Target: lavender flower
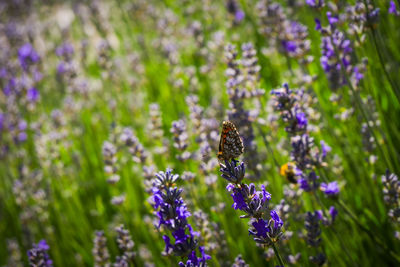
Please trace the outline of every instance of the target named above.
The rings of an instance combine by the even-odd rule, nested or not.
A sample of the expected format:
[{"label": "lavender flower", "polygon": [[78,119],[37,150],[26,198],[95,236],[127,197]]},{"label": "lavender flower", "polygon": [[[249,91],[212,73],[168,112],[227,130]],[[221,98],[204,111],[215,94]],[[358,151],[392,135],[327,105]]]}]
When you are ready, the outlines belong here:
[{"label": "lavender flower", "polygon": [[313,247],[317,247],[319,246],[321,241],[321,236],[320,238],[321,233],[320,224],[321,216],[320,212],[316,211],[314,213],[310,212],[306,212],[305,224],[305,228],[307,232],[306,239],[307,244]]},{"label": "lavender flower", "polygon": [[249,267],[249,264],[246,264],[246,263],[240,254],[235,258],[234,264],[233,262],[232,267]]},{"label": "lavender flower", "polygon": [[388,12],[391,14],[393,14],[397,16],[399,16],[400,14],[400,13],[397,9],[395,2],[393,0],[391,1],[390,2]]},{"label": "lavender flower", "polygon": [[104,167],[105,172],[108,176],[107,182],[111,184],[115,184],[116,183],[120,180],[120,176],[117,173],[118,169],[116,165],[117,160],[116,155],[116,151],[117,153],[116,147],[111,143],[107,141],[106,140],[103,144],[102,148],[102,152],[105,166]]},{"label": "lavender flower", "polygon": [[[239,217],[244,218],[252,218],[252,227],[249,232],[257,243],[264,244],[270,246],[277,242],[282,235],[282,230],[283,222],[279,217],[277,213],[273,210],[268,213],[268,205],[271,198],[270,193],[266,191],[265,186],[261,184],[261,190],[257,192],[254,184],[247,185],[242,182],[245,173],[244,162],[237,166],[238,161],[234,160],[230,162],[226,160],[224,164],[220,163],[221,169],[221,176],[225,179],[231,182],[227,185],[227,189],[230,193],[234,202],[232,206],[235,210],[238,209],[244,212],[246,214]],[[269,215],[270,216],[269,220],[264,219]]]},{"label": "lavender flower", "polygon": [[126,147],[131,155],[132,155],[133,162],[145,164],[147,157],[148,159],[148,153],[144,148],[142,144],[140,143],[138,138],[133,134],[133,130],[129,127],[125,127],[119,137],[119,141]]},{"label": "lavender flower", "polygon": [[253,173],[252,178],[257,179],[260,177],[261,164],[260,163],[260,157],[258,153],[254,138],[254,132],[252,122],[255,121],[259,112],[258,108],[252,111],[244,109],[245,99],[254,99],[263,95],[265,91],[257,88],[259,67],[255,51],[251,43],[241,45],[243,54],[242,61],[238,60],[238,54],[234,45],[227,45],[225,49],[225,54],[228,67],[226,71],[226,75],[229,79],[226,83],[227,91],[230,101],[228,115],[229,120],[233,122],[240,131],[244,146],[246,147],[244,154],[244,161],[248,163],[248,167]]},{"label": "lavender flower", "polygon": [[234,21],[237,23],[239,23],[244,19],[245,15],[244,11],[240,9],[240,7],[237,1],[235,0],[227,0],[226,5],[227,11],[234,17]]},{"label": "lavender flower", "polygon": [[311,42],[308,38],[308,28],[297,21],[288,19],[284,9],[279,3],[263,0],[262,0],[257,3],[260,28],[260,32],[266,37],[269,42],[271,47],[276,47],[279,51],[288,56],[298,59],[303,64],[307,64],[313,60],[312,56],[307,56],[310,49]]},{"label": "lavender flower", "polygon": [[107,241],[103,231],[96,231],[94,241],[94,247],[92,251],[95,263],[94,266],[99,267],[109,267],[110,265],[109,260],[110,256],[107,248],[106,241]]},{"label": "lavender flower", "polygon": [[308,0],[304,1],[307,2],[305,3],[311,7],[316,8],[320,8],[324,6],[324,0]]},{"label": "lavender flower", "polygon": [[156,140],[161,140],[164,134],[162,127],[162,121],[160,109],[159,105],[156,103],[151,103],[149,107],[150,120],[148,126],[148,130],[151,137]]},{"label": "lavender flower", "polygon": [[390,208],[388,214],[390,218],[394,221],[398,223],[400,222],[400,201],[399,203],[400,195],[400,182],[398,178],[398,176],[393,173],[390,173],[388,169],[385,174],[382,177],[383,190],[384,200],[387,206]]},{"label": "lavender flower", "polygon": [[23,70],[27,71],[29,67],[40,60],[40,58],[38,54],[30,43],[27,43],[25,44],[19,48],[18,53],[18,58],[21,66]]},{"label": "lavender flower", "polygon": [[227,161],[226,159],[225,163],[226,165],[220,164],[221,168],[220,170],[222,174],[221,175],[222,177],[228,181],[228,182],[237,184],[241,184],[245,174],[245,166],[243,162],[239,165],[237,166],[238,161],[237,161],[233,159],[231,162]]},{"label": "lavender flower", "polygon": [[[195,237],[199,233],[194,232],[191,225],[188,223],[187,218],[191,216],[181,196],[182,190],[174,186],[174,184],[179,177],[179,175],[173,174],[171,169],[167,169],[166,172],[160,172],[157,174],[153,184],[153,189],[152,204],[155,210],[157,210],[158,223],[157,228],[163,227],[162,228],[171,232],[174,241],[171,240],[170,236],[166,235],[163,236],[165,244],[165,254],[172,254],[186,258],[186,262],[180,262],[179,266],[205,266],[207,261],[212,257],[206,255],[203,247],[199,246]],[[201,256],[199,258],[196,254],[197,248]]]},{"label": "lavender flower", "polygon": [[179,121],[174,121],[172,124],[171,130],[170,130],[173,135],[174,143],[174,147],[179,150],[180,154],[176,156],[179,160],[184,161],[190,158],[191,155],[189,151],[187,151],[188,143],[188,138],[187,127],[185,121],[181,120],[177,120]]},{"label": "lavender flower", "polygon": [[33,248],[28,251],[28,255],[29,265],[32,267],[52,267],[53,263],[49,256],[47,252],[48,251],[50,247],[49,246],[44,239],[40,241],[39,242],[39,243],[33,245]]},{"label": "lavender flower", "polygon": [[327,184],[325,183],[321,183],[320,188],[321,191],[325,193],[328,197],[336,197],[339,193],[340,190],[339,189],[338,182],[336,181],[334,181]]},{"label": "lavender flower", "polygon": [[280,112],[281,118],[286,125],[285,129],[288,133],[293,135],[303,133],[307,131],[308,121],[305,114],[299,106],[300,94],[298,91],[292,91],[289,87],[287,83],[284,83],[282,88],[278,89],[271,90],[271,95],[273,95],[273,101],[274,109]]},{"label": "lavender flower", "polygon": [[33,87],[27,90],[27,100],[30,102],[34,102],[38,100],[39,98],[39,91],[34,87]]},{"label": "lavender flower", "polygon": [[7,248],[8,256],[7,265],[5,266],[22,267],[24,266],[20,249],[18,242],[14,239],[8,239],[7,242]]},{"label": "lavender flower", "polygon": [[319,20],[317,22],[317,28],[324,36],[321,43],[322,55],[320,59],[321,65],[328,77],[332,89],[336,90],[344,85],[348,82],[346,76],[347,74],[350,78],[351,82],[354,86],[358,85],[361,79],[364,79],[361,70],[365,68],[357,66],[352,62],[352,54],[353,50],[351,41],[345,37],[344,33],[337,29],[336,25],[339,21],[337,17],[330,12],[327,12],[327,16],[329,24],[327,27],[322,27]]},{"label": "lavender flower", "polygon": [[285,130],[289,133],[292,149],[290,153],[291,159],[295,168],[293,167],[289,170],[289,165],[284,165],[281,170],[282,174],[288,177],[289,181],[295,182],[297,181],[302,189],[306,191],[313,191],[318,188],[318,177],[313,169],[317,167],[325,166],[327,164],[324,161],[328,152],[332,149],[323,141],[321,141],[321,149],[317,148],[314,142],[314,138],[309,135],[307,131],[309,123],[305,110],[308,110],[307,103],[301,104],[302,100],[307,98],[303,90],[290,90],[288,85],[284,83],[283,88],[270,91],[273,96],[273,103],[275,110],[280,112],[280,116],[285,124]]},{"label": "lavender flower", "polygon": [[134,258],[135,256],[135,252],[133,251],[134,243],[130,235],[129,231],[122,225],[119,226],[114,229],[117,233],[117,243],[119,248],[122,253],[122,255],[117,257],[116,261],[117,261],[114,265],[114,267],[125,266],[129,266],[129,263],[133,263]]},{"label": "lavender flower", "polygon": [[73,46],[69,43],[65,43],[56,48],[56,52],[55,52],[58,57],[61,57],[65,59],[63,60],[70,61],[74,53],[74,49]]}]

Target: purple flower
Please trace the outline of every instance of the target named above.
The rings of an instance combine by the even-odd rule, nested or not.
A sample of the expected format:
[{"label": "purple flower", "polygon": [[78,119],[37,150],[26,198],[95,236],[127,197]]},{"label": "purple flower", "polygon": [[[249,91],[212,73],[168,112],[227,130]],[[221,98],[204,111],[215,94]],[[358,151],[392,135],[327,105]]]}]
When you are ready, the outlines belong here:
[{"label": "purple flower", "polygon": [[235,13],[235,20],[236,22],[240,22],[244,19],[245,15],[245,13],[241,10],[237,10]]},{"label": "purple flower", "polygon": [[353,75],[356,81],[356,84],[360,84],[358,83],[364,78],[364,74],[360,72],[358,67],[354,67],[353,70]]},{"label": "purple flower", "polygon": [[27,128],[27,122],[25,120],[21,120],[18,124],[18,129],[21,131],[25,131]]},{"label": "purple flower", "polygon": [[274,210],[273,209],[270,213],[271,218],[274,222],[274,228],[277,229],[282,227],[283,226],[283,222],[280,218],[276,211]]},{"label": "purple flower", "polygon": [[262,219],[260,219],[256,221],[252,223],[252,224],[256,231],[256,236],[259,237],[263,237],[263,238],[267,237],[267,232],[270,230],[267,227],[267,223]]},{"label": "purple flower", "polygon": [[220,164],[221,177],[222,177],[228,181],[233,183],[240,184],[244,177],[245,173],[245,167],[243,162],[237,166],[238,161],[234,160],[230,162],[226,160],[225,161],[225,166],[224,164]]},{"label": "purple flower", "polygon": [[390,1],[390,5],[388,11],[391,15],[392,14],[399,15],[399,11],[397,11],[396,5],[394,1]]},{"label": "purple flower", "polygon": [[308,122],[308,121],[305,114],[302,112],[298,112],[300,113],[296,113],[296,117],[298,125],[302,128],[306,127]]},{"label": "purple flower", "polygon": [[[206,262],[210,257],[204,254],[204,250],[199,247],[199,251],[202,257],[196,257],[197,241],[194,236],[199,236],[199,233],[193,231],[192,226],[187,222],[187,218],[191,215],[181,196],[182,190],[175,187],[174,183],[180,176],[172,174],[172,169],[167,169],[166,172],[160,172],[156,174],[156,178],[153,183],[151,203],[156,210],[156,214],[158,218],[158,224],[157,228],[162,227],[171,233],[175,240],[172,244],[169,235],[164,235],[163,237],[165,244],[165,253],[168,255],[174,253],[176,256],[187,257],[186,265],[193,266],[204,266]],[[185,264],[180,261],[179,266],[185,266]]]},{"label": "purple flower", "polygon": [[315,21],[316,25],[315,30],[322,30],[321,21],[320,20],[316,18]]},{"label": "purple flower", "polygon": [[21,67],[26,71],[29,65],[30,64],[35,63],[39,61],[39,56],[30,43],[27,43],[25,44],[19,48],[18,53],[18,57]]},{"label": "purple flower", "polygon": [[262,199],[263,202],[269,201],[271,199],[271,195],[270,193],[266,191],[265,186],[266,185],[261,185]]},{"label": "purple flower", "polygon": [[2,78],[3,79],[7,77],[8,73],[7,69],[8,68],[4,67],[0,69],[0,78]]},{"label": "purple flower", "polygon": [[304,1],[307,2],[305,3],[311,7],[315,8],[319,8],[323,6],[324,4],[324,0],[318,0],[318,3],[317,0],[308,0]]},{"label": "purple flower", "polygon": [[191,216],[191,213],[187,210],[186,206],[181,206],[177,208],[177,215],[179,219],[183,220]]},{"label": "purple flower", "polygon": [[340,190],[339,191],[338,182],[336,181],[326,184],[327,183],[321,183],[320,188],[320,190],[326,194],[326,195],[330,197],[338,195]]},{"label": "purple flower", "polygon": [[296,42],[292,41],[283,41],[283,43],[282,41],[283,45],[288,52],[295,52],[297,48]]},{"label": "purple flower", "polygon": [[19,142],[23,142],[27,140],[27,136],[26,132],[20,132],[19,134],[18,132],[18,136],[17,138]]},{"label": "purple flower", "polygon": [[45,251],[49,250],[50,247],[49,246],[44,239],[42,240],[40,240],[38,244],[38,248],[42,250],[47,250]]},{"label": "purple flower", "polygon": [[247,206],[247,205],[241,191],[241,189],[237,188],[233,188],[233,192],[231,195],[233,199],[234,203],[233,202],[232,207],[236,210],[238,209],[243,210],[248,207]]},{"label": "purple flower", "polygon": [[170,254],[173,248],[173,247],[170,242],[170,238],[166,235],[162,235],[164,236],[162,237],[165,243],[165,250],[166,254]]},{"label": "purple flower", "polygon": [[16,91],[17,83],[16,79],[15,78],[11,78],[8,82],[6,86],[4,87],[3,91],[6,96],[8,96],[12,94],[12,93]]},{"label": "purple flower", "polygon": [[66,72],[67,68],[66,63],[63,61],[62,61],[58,64],[57,69],[57,73],[60,74],[64,74],[62,73]]},{"label": "purple flower", "polygon": [[27,100],[31,102],[34,102],[38,100],[39,96],[40,95],[38,90],[35,88],[33,87],[27,90]]},{"label": "purple flower", "polygon": [[329,211],[330,216],[331,214],[332,222],[333,222],[337,216],[338,214],[338,212],[334,206],[330,206]]},{"label": "purple flower", "polygon": [[4,113],[0,113],[0,130],[4,129],[3,128],[5,117]]},{"label": "purple flower", "polygon": [[49,256],[47,252],[50,248],[48,244],[47,244],[45,240],[41,240],[38,244],[34,244],[32,250],[31,248],[28,252],[28,258],[30,266],[53,267],[52,263],[53,263]]},{"label": "purple flower", "polygon": [[331,147],[325,144],[325,143],[322,139],[320,142],[322,153],[322,157],[325,158],[327,154],[327,153],[331,151]]},{"label": "purple flower", "polygon": [[332,13],[328,11],[326,14],[328,19],[329,24],[332,25],[336,24],[339,20],[337,16],[332,15]]},{"label": "purple flower", "polygon": [[[235,210],[239,209],[246,214],[239,217],[244,218],[249,218],[253,219],[252,223],[252,227],[248,230],[250,235],[252,235],[255,242],[267,245],[271,245],[279,240],[282,235],[281,226],[283,225],[283,221],[279,218],[278,214],[274,211],[270,213],[271,218],[267,222],[263,218],[267,217],[268,203],[271,198],[271,194],[266,191],[265,185],[261,185],[261,190],[257,191],[255,186],[252,182],[250,185],[243,183],[229,183],[226,188],[231,193],[234,202],[232,206]],[[229,181],[237,181],[237,173],[225,171],[226,168],[224,164],[220,163],[221,168],[220,170],[226,177],[225,179]],[[231,162],[225,161],[226,165],[233,167],[237,166],[237,161],[231,159]],[[244,164],[243,162],[238,166],[243,166],[244,171]],[[244,178],[244,173],[240,180]]]},{"label": "purple flower", "polygon": [[308,183],[307,179],[306,179],[302,177],[300,178],[299,178],[298,182],[300,186],[300,188],[306,191],[310,191],[310,187],[311,188],[309,184]]},{"label": "purple flower", "polygon": [[308,212],[306,213],[305,224],[305,228],[307,231],[306,240],[307,244],[314,247],[318,247],[321,241],[321,232],[320,225],[321,217],[319,211],[314,211],[316,212]]},{"label": "purple flower", "polygon": [[73,46],[69,43],[65,43],[60,46],[56,48],[56,55],[60,57],[64,57],[67,58],[73,55],[74,54],[74,50]]}]

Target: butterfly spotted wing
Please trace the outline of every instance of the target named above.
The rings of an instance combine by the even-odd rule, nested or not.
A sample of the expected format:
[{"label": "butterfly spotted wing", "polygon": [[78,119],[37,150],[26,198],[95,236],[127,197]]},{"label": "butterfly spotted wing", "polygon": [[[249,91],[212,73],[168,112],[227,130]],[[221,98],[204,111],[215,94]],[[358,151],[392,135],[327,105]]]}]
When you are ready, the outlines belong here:
[{"label": "butterfly spotted wing", "polygon": [[219,151],[217,155],[219,160],[230,160],[239,156],[244,152],[243,142],[235,126],[232,122],[228,121],[224,121],[220,139],[219,147]]}]

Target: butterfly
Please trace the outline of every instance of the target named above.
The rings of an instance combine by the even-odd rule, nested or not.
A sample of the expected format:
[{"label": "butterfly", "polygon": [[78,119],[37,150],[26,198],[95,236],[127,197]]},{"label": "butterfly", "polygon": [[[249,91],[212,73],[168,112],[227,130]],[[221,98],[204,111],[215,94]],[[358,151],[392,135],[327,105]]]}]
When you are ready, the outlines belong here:
[{"label": "butterfly", "polygon": [[219,160],[230,160],[239,156],[244,152],[243,142],[238,132],[236,126],[232,122],[228,121],[223,121],[222,129],[219,146],[219,150],[217,156]]}]

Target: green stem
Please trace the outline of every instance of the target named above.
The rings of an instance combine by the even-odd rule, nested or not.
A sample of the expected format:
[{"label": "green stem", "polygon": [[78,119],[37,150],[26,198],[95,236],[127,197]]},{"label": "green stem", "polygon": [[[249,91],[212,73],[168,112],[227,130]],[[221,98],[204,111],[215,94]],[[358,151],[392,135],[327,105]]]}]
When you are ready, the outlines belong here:
[{"label": "green stem", "polygon": [[342,200],[338,200],[339,205],[343,208],[343,209],[350,217],[356,224],[361,230],[362,230],[369,235],[368,236],[384,250],[396,261],[400,264],[400,256],[395,253],[394,251],[387,247],[387,246],[380,238],[376,237],[372,231],[361,224],[358,220],[358,219]]},{"label": "green stem", "polygon": [[271,156],[272,156],[274,163],[278,169],[278,171],[280,170],[280,166],[273,153],[273,151],[271,147],[270,148],[269,143],[264,133],[259,125],[257,125],[257,128],[261,135],[263,140],[264,144],[266,147]]},{"label": "green stem", "polygon": [[279,262],[280,266],[284,267],[284,263],[282,259],[276,246],[275,247],[275,243],[272,243],[272,247],[277,258]]},{"label": "green stem", "polygon": [[[384,72],[385,75],[395,94],[398,101],[400,101],[400,94],[399,89],[395,83],[392,80],[389,75],[389,74],[386,69],[384,64],[384,60],[380,50],[378,46],[378,44],[375,31],[372,25],[369,20],[369,13],[368,11],[366,12],[368,25],[370,26],[373,39],[374,46],[378,55],[379,60],[381,67]],[[368,4],[366,0],[364,0],[364,3],[367,8]]]},{"label": "green stem", "polygon": [[[338,202],[339,206],[344,210],[360,229],[366,233],[374,242],[378,244],[394,259],[398,262],[400,263],[400,256],[398,255],[393,251],[389,248],[387,246],[382,240],[375,235],[374,234],[371,230],[366,227],[359,221],[357,217],[343,201],[339,199]],[[319,171],[319,173],[322,178],[325,182],[328,182],[327,178],[323,172]]]}]

